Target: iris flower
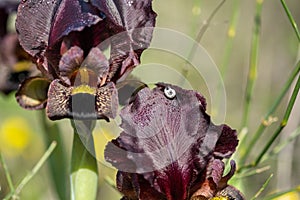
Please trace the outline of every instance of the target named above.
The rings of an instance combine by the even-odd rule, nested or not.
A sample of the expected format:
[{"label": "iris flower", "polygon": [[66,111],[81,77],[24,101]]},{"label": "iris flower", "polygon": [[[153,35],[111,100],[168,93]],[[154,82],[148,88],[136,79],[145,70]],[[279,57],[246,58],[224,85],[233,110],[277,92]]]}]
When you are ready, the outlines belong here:
[{"label": "iris flower", "polygon": [[[152,35],[152,28],[155,23],[156,14],[152,11],[151,0],[137,0],[133,1],[113,0],[102,1],[98,0],[85,1],[81,0],[61,0],[57,1],[41,0],[29,0],[21,2],[18,8],[16,26],[21,46],[30,54],[43,76],[30,78],[23,82],[16,95],[17,100],[22,107],[29,109],[41,109],[46,107],[48,117],[53,120],[64,118],[75,118],[79,119],[102,118],[107,119],[116,115],[117,97],[115,83],[128,74],[139,62],[141,54],[149,45]],[[106,59],[102,51],[110,46],[110,59]],[[83,104],[91,104],[81,108]]]},{"label": "iris flower", "polygon": [[235,152],[238,142],[236,131],[225,125],[215,125],[211,122],[210,117],[206,112],[206,102],[204,98],[200,93],[190,90],[185,90],[177,86],[160,83],[152,91],[147,87],[139,91],[131,103],[123,108],[121,112],[122,124],[123,131],[118,138],[108,143],[105,152],[105,159],[118,169],[117,178],[117,187],[120,192],[124,194],[123,200],[183,200],[234,199],[239,200],[244,199],[243,195],[236,189],[227,183],[234,173],[235,169],[235,163],[231,160],[231,170],[227,175],[223,176],[224,169],[225,165],[223,159],[228,159]]},{"label": "iris flower", "polygon": [[18,41],[16,33],[7,29],[11,20],[10,19],[13,14],[16,10],[19,3],[19,1],[1,1],[0,4],[0,91],[6,95],[18,89],[19,84],[27,77],[37,72],[27,53],[23,50]]}]

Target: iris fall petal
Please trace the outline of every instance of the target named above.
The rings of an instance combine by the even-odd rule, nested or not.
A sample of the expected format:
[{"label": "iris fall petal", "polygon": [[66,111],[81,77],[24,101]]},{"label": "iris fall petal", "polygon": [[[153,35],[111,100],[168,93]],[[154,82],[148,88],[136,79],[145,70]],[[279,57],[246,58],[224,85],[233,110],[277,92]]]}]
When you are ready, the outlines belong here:
[{"label": "iris fall petal", "polygon": [[[203,197],[208,198],[213,197],[219,190],[218,186],[222,179],[224,168],[223,158],[228,157],[233,153],[238,142],[236,135],[236,131],[225,125],[218,126],[213,124],[210,119],[209,115],[205,113],[206,105],[204,97],[195,91],[189,90],[185,90],[179,87],[172,85],[161,83],[152,90],[145,88],[139,91],[134,100],[121,111],[122,125],[123,131],[118,138],[109,143],[106,148],[105,153],[106,160],[119,170],[117,180],[119,190],[125,195],[124,199],[156,199],[179,200],[187,200],[191,198],[194,192],[200,189],[207,192]],[[233,137],[229,140],[228,141],[228,137]]]}]

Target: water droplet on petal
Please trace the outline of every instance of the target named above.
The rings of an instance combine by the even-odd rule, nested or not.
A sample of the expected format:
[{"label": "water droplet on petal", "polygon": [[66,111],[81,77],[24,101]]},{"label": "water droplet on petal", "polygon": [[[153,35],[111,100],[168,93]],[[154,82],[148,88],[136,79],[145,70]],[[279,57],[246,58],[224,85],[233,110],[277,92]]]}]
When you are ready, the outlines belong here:
[{"label": "water droplet on petal", "polygon": [[170,87],[168,86],[164,88],[164,92],[165,96],[169,99],[173,99],[176,95],[176,91]]}]

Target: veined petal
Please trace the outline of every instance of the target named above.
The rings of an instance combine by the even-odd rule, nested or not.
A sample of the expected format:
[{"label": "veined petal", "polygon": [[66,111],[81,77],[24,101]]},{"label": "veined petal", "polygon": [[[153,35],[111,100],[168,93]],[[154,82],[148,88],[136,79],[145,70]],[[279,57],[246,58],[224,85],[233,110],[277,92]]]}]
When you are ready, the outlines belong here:
[{"label": "veined petal", "polygon": [[92,4],[106,15],[105,22],[111,31],[111,35],[115,35],[111,38],[110,79],[117,80],[122,76],[128,74],[125,72],[132,70],[135,66],[139,64],[139,60],[142,53],[149,45],[152,38],[153,27],[155,26],[156,13],[152,9],[152,0],[107,0],[105,1],[91,0]]},{"label": "veined petal", "polygon": [[100,49],[96,47],[95,47],[91,49],[88,55],[85,59],[82,64],[82,67],[86,67],[92,70],[96,73],[99,78],[104,78],[106,79],[107,74],[108,76],[109,67],[108,60]]},{"label": "veined petal", "polygon": [[[121,111],[122,125],[123,131],[119,137],[108,144],[105,153],[106,160],[118,169],[119,173],[117,181],[122,177],[122,182],[118,183],[121,192],[127,195],[136,195],[128,198],[131,199],[156,199],[151,194],[162,196],[162,199],[174,200],[176,199],[185,200],[189,199],[196,188],[202,188],[205,179],[214,184],[213,188],[209,188],[210,195],[213,196],[217,191],[218,183],[221,181],[224,168],[224,163],[219,158],[215,157],[214,152],[219,151],[220,147],[216,148],[217,144],[222,145],[220,141],[224,135],[232,131],[229,127],[225,132],[223,126],[217,126],[212,123],[209,116],[205,112],[206,103],[204,97],[200,94],[191,90],[185,90],[179,87],[167,84],[161,83],[152,91],[148,88],[141,89],[135,99]],[[237,145],[235,141],[232,146]],[[143,198],[142,194],[148,197]]]},{"label": "veined petal", "polygon": [[79,69],[84,58],[84,53],[82,49],[79,47],[76,46],[72,47],[62,55],[62,56],[59,63],[59,71],[60,75],[63,79],[65,81],[69,80],[74,72]]},{"label": "veined petal", "polygon": [[28,0],[26,1],[21,1],[18,10],[16,22],[16,28],[19,35],[20,43],[27,52],[36,59],[36,62],[44,67],[47,72],[48,69],[47,63],[52,65],[53,68],[57,68],[60,57],[60,43],[63,37],[74,31],[80,31],[87,27],[97,24],[98,22],[102,20],[98,15],[94,15],[97,13],[97,9],[90,4],[82,0],[59,0],[55,1],[43,0]]},{"label": "veined petal", "polygon": [[223,125],[222,129],[222,133],[220,136],[219,140],[218,140],[215,148],[214,155],[221,158],[229,158],[235,151],[238,144],[237,134],[235,130],[232,130],[229,126],[225,125]]},{"label": "veined petal", "polygon": [[51,120],[57,120],[65,118],[77,119],[84,120],[103,119],[114,118],[116,115],[118,103],[117,91],[114,84],[110,82],[106,85],[98,88],[92,88],[86,85],[75,87],[66,85],[58,79],[51,82],[48,93],[48,101],[46,109],[47,115]]}]

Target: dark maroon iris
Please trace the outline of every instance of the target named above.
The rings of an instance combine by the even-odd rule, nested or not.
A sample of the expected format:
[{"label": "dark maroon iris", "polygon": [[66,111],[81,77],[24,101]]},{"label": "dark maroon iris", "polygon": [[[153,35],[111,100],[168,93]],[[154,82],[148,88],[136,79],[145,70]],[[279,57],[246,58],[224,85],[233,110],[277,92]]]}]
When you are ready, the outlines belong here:
[{"label": "dark maroon iris", "polygon": [[74,46],[62,56],[59,66],[59,70],[61,79],[57,79],[51,82],[48,92],[48,100],[46,108],[48,117],[54,120],[64,118],[87,119],[99,119],[104,118],[106,119],[115,117],[118,105],[118,99],[116,87],[113,82],[106,82],[107,75],[109,71],[108,61],[98,48],[92,48],[85,60],[83,58],[83,51],[78,47]]},{"label": "dark maroon iris", "polygon": [[[77,0],[61,0],[57,1],[41,0],[28,0],[22,2],[19,7],[16,27],[19,34],[20,42],[24,49],[34,57],[42,70],[50,73],[57,70],[58,64],[63,52],[64,52],[72,46],[79,46],[84,52],[85,56],[88,54],[89,50],[109,38],[111,39],[103,47],[111,45],[110,67],[111,69],[110,78],[115,80],[120,78],[126,71],[139,63],[139,59],[142,51],[148,47],[152,36],[152,27],[154,27],[156,14],[151,9],[152,0],[136,0],[128,2],[121,0],[104,1],[96,0],[91,1]],[[114,37],[110,37],[119,33],[124,33]],[[145,28],[150,26],[150,30]]]},{"label": "dark maroon iris", "polygon": [[[141,54],[149,45],[156,16],[151,7],[152,0],[135,0],[130,2],[115,0],[109,1],[59,0],[55,1],[43,0],[27,0],[20,3],[17,16],[16,27],[21,45],[32,57],[38,68],[44,76],[25,80],[17,93],[17,99],[21,106],[28,109],[40,109],[46,107],[48,117],[54,120],[64,118],[76,118],[80,119],[103,118],[115,117],[118,99],[115,84],[121,77],[125,77],[139,62]],[[102,51],[110,46],[111,51],[109,61],[104,57]],[[139,28],[146,29],[136,31]]]},{"label": "dark maroon iris", "polygon": [[232,161],[231,168],[229,175],[223,176],[224,168],[224,164],[222,160],[230,157],[235,150],[238,143],[236,132],[226,125],[214,125],[211,121],[209,115],[205,113],[206,105],[204,97],[200,94],[194,91],[186,90],[176,86],[160,83],[152,90],[145,88],[140,91],[132,102],[121,111],[122,122],[121,126],[124,130],[119,137],[108,144],[105,153],[106,160],[118,169],[117,180],[117,184],[118,190],[124,194],[124,199],[158,200],[156,199],[177,200],[202,199],[208,199],[218,196],[230,197],[229,190],[235,195],[232,199],[243,199],[241,194],[235,189],[227,184],[227,182],[233,174],[235,170],[235,165]]}]

